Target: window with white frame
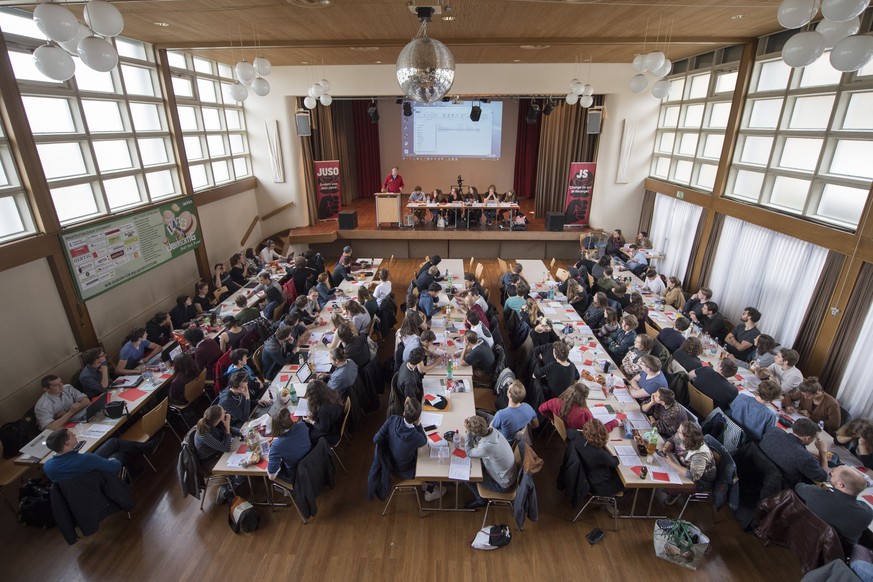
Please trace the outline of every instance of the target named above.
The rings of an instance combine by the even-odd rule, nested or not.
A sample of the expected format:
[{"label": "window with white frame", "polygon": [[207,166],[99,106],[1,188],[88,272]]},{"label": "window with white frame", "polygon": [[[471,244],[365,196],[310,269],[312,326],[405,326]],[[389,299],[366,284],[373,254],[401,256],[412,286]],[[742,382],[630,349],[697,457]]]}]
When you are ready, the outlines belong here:
[{"label": "window with white frame", "polygon": [[193,187],[196,191],[251,176],[252,172],[242,104],[233,100],[229,93],[230,86],[234,83],[232,66],[175,51],[168,51],[168,61],[171,68],[173,89],[177,100],[177,108]]},{"label": "window with white frame", "polygon": [[667,78],[670,84],[670,94],[663,99],[660,111],[651,171],[654,177],[706,191],[712,191],[731,107],[731,102],[736,81],[741,47],[734,46],[681,61],[674,65],[675,74]]},{"label": "window with white frame", "polygon": [[725,196],[848,230],[856,229],[873,180],[873,82],[873,62],[855,73],[841,73],[830,66],[829,51],[808,67],[794,69],[786,65],[780,57],[781,46],[788,35],[781,33],[762,40],[751,80],[749,93],[742,119]]},{"label": "window with white frame", "polygon": [[851,414],[857,418],[861,417],[868,418],[873,414],[873,401],[869,388],[869,381],[870,375],[873,371],[873,358],[870,358],[869,346],[873,344],[873,304],[868,309],[863,326],[846,367],[837,393],[837,397],[841,405],[848,409]]},{"label": "window with white frame", "polygon": [[35,229],[28,198],[21,184],[17,168],[11,151],[9,142],[2,124],[0,124],[0,243],[35,233]]},{"label": "window with white frame", "polygon": [[702,211],[702,207],[662,194],[657,194],[655,201],[651,226],[649,234],[652,241],[654,250],[664,252],[664,259],[660,260],[659,271],[667,277],[675,276],[682,280],[685,276],[698,225]]}]

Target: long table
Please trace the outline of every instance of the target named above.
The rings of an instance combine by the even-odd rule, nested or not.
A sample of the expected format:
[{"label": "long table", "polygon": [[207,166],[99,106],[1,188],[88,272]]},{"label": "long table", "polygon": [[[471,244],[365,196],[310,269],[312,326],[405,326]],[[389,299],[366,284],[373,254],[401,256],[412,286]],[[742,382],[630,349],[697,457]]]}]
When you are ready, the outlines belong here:
[{"label": "long table", "polygon": [[428,203],[408,202],[407,209],[413,212],[417,210],[421,210],[425,209],[433,211],[450,210],[455,214],[455,224],[454,228],[458,229],[458,222],[457,213],[460,211],[466,211],[466,228],[469,229],[469,219],[471,210],[503,212],[509,209],[512,220],[521,207],[516,203],[465,203],[461,202],[447,203]]}]

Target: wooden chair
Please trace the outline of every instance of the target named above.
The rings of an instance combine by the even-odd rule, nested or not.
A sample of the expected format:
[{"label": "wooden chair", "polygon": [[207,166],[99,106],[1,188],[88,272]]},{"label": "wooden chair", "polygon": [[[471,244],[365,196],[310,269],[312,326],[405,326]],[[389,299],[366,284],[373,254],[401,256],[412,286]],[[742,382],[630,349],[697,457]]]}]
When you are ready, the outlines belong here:
[{"label": "wooden chair", "polygon": [[468,266],[468,270],[472,270],[473,268],[474,260],[475,260],[473,256],[471,256]]},{"label": "wooden chair", "polygon": [[551,420],[554,430],[554,431],[550,436],[546,443],[546,447],[550,442],[556,433],[557,433],[565,444],[568,438],[566,426],[564,421],[557,415],[553,415],[553,417]]},{"label": "wooden chair", "polygon": [[[290,499],[291,504],[294,506],[302,520],[304,525],[308,523],[308,521],[303,515],[293,496],[294,485],[278,477],[272,481],[272,486],[273,490],[278,492],[284,496]],[[271,505],[275,513],[277,507],[289,505],[286,503],[281,504],[273,502]]]},{"label": "wooden chair", "polygon": [[563,282],[567,280],[570,276],[569,271],[563,268],[558,268],[555,272],[555,277],[557,281]]},{"label": "wooden chair", "polygon": [[[161,403],[150,411],[145,414],[142,418],[129,429],[122,434],[121,439],[124,440],[145,443],[155,436],[165,425],[169,426],[167,419],[169,400],[166,396]],[[157,472],[149,457],[144,455],[146,461],[155,473]]]},{"label": "wooden chair", "polygon": [[421,504],[420,489],[426,482],[415,479],[411,479],[407,480],[403,480],[393,483],[393,488],[386,504],[380,516],[384,517],[396,493],[413,494],[416,496],[420,518],[424,516]]},{"label": "wooden chair", "polygon": [[336,450],[342,442],[344,437],[348,440],[346,433],[346,429],[351,409],[351,398],[346,398],[344,406],[344,415],[343,422],[341,426],[341,431],[336,443],[330,445],[331,450],[339,463],[345,472],[348,473],[347,469],[337,453]]},{"label": "wooden chair", "polygon": [[258,375],[262,378],[264,377],[263,372],[262,358],[262,354],[264,346],[262,345],[257,348],[253,354],[252,359]]},{"label": "wooden chair", "polygon": [[216,303],[220,303],[221,299],[220,299],[222,294],[227,292],[228,291],[227,287],[222,287],[218,289],[216,289],[213,293],[214,299]]},{"label": "wooden chair", "polygon": [[271,319],[272,322],[278,322],[281,318],[286,307],[286,303],[282,302],[275,308],[272,314]]},{"label": "wooden chair", "polygon": [[550,262],[549,265],[549,271],[554,273],[555,271],[556,258],[553,257]]},{"label": "wooden chair", "polygon": [[381,318],[377,315],[373,315],[366,337],[373,339],[373,341],[377,343],[381,341],[382,338],[380,330]]},{"label": "wooden chair", "polygon": [[658,338],[659,332],[647,322],[645,324],[646,334],[654,340]]},{"label": "wooden chair", "polygon": [[483,518],[482,527],[486,526],[488,512],[491,507],[499,505],[513,510],[513,505],[517,492],[518,482],[521,476],[521,471],[522,461],[519,447],[516,445],[513,449],[515,460],[516,478],[516,482],[510,490],[506,492],[499,492],[489,489],[481,484],[477,484],[478,495],[487,501],[485,513]]},{"label": "wooden chair", "polygon": [[475,271],[475,275],[476,279],[481,279],[484,271],[484,267],[482,263],[477,263]]},{"label": "wooden chair", "polygon": [[168,410],[174,412],[179,415],[189,430],[191,427],[184,415],[183,411],[189,407],[204,394],[206,378],[206,370],[204,369],[199,376],[185,385],[184,392],[186,404],[170,404]]},{"label": "wooden chair", "polygon": [[619,492],[614,496],[606,496],[590,495],[589,499],[572,520],[572,523],[575,523],[590,504],[611,506],[614,510],[611,512],[613,519],[613,531],[617,531],[617,526],[619,514],[617,506],[617,498],[623,497],[623,492]]},{"label": "wooden chair", "polygon": [[689,381],[688,386],[689,398],[691,407],[698,417],[702,418],[706,418],[715,407],[713,400],[698,389]]},{"label": "wooden chair", "polygon": [[0,494],[16,518],[17,518],[18,512],[16,508],[2,492],[2,488],[21,480],[22,477],[29,471],[30,467],[25,465],[20,466],[14,464],[13,460],[8,460],[3,458],[3,445],[0,441]]},{"label": "wooden chair", "polygon": [[509,271],[507,262],[501,259],[502,258],[497,258],[497,260],[499,267],[501,271],[501,275]]}]

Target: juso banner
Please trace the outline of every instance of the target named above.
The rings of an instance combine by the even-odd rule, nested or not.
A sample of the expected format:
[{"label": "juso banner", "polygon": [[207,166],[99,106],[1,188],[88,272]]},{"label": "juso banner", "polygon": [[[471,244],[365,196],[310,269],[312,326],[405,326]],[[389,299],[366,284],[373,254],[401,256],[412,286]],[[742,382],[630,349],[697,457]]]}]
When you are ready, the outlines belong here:
[{"label": "juso banner", "polygon": [[596,164],[590,163],[572,162],[570,167],[564,220],[565,224],[588,225],[592,201]]},{"label": "juso banner", "polygon": [[341,182],[339,164],[338,160],[330,161],[315,161],[316,194],[318,207],[318,220],[336,219],[341,209]]}]

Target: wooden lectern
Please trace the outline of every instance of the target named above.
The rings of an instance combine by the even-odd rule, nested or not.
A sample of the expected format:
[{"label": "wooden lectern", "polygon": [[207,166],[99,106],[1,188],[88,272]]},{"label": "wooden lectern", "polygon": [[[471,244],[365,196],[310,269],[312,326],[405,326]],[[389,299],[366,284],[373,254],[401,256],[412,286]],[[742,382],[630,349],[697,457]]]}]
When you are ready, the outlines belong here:
[{"label": "wooden lectern", "polygon": [[385,193],[379,192],[374,194],[376,201],[376,227],[378,228],[383,223],[396,223],[399,225],[401,221],[401,193]]}]

